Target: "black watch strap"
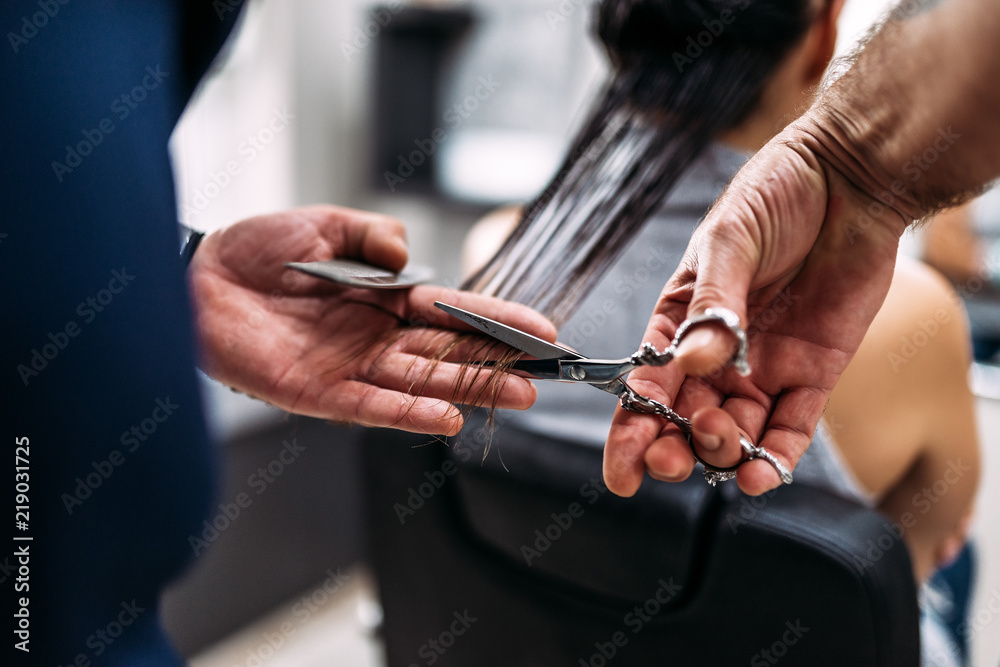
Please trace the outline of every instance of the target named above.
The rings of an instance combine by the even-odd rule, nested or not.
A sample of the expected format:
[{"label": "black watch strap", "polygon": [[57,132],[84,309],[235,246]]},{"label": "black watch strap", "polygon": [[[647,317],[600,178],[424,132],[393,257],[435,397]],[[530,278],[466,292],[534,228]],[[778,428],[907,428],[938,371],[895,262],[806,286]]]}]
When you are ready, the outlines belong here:
[{"label": "black watch strap", "polygon": [[181,236],[181,247],[180,254],[182,262],[185,267],[189,266],[191,261],[198,246],[206,233],[189,228],[182,224],[178,225]]}]

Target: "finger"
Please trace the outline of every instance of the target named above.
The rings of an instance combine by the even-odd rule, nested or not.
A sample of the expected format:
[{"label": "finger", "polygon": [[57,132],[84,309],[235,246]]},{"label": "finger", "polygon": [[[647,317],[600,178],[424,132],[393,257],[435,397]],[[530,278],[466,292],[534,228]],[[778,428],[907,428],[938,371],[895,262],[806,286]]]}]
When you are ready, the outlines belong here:
[{"label": "finger", "polygon": [[[642,414],[625,410],[619,407],[616,411],[605,448],[604,461],[604,480],[609,489],[620,496],[631,496],[639,489],[647,467],[646,452],[666,433],[669,442],[670,433],[677,433],[676,428],[659,416]],[[638,394],[670,405],[684,377],[669,367],[645,368],[632,374],[628,381],[629,387]],[[686,477],[694,461],[685,445],[666,453],[671,461],[655,467],[655,472],[660,475]],[[656,345],[656,332],[648,328],[647,334]],[[686,474],[682,467],[683,463],[689,467]],[[683,453],[686,449],[686,461]]]},{"label": "finger", "polygon": [[439,301],[511,326],[548,341],[555,341],[557,332],[554,325],[547,319],[536,311],[526,306],[478,294],[432,286],[418,286],[409,291],[407,316],[411,323],[465,330],[476,330],[435,307],[434,302]]},{"label": "finger", "polygon": [[406,393],[383,388],[359,381],[348,381],[330,387],[323,395],[313,416],[371,427],[385,427],[417,433],[453,436],[461,430],[463,419],[460,410],[446,401],[423,397],[415,397]]},{"label": "finger", "polygon": [[697,326],[684,336],[678,347],[674,362],[680,371],[687,375],[702,376],[717,372],[727,365],[736,351],[738,344],[735,336],[722,324],[705,323]]},{"label": "finger", "polygon": [[672,482],[681,482],[689,477],[695,466],[695,460],[686,439],[678,429],[674,428],[671,432],[665,434],[654,441],[645,452],[644,462],[650,475],[658,480]]},{"label": "finger", "polygon": [[603,466],[603,477],[607,488],[617,495],[627,497],[634,495],[640,487],[646,468],[644,457],[647,449],[657,438],[663,425],[662,418],[655,415],[645,415],[627,411],[618,406],[604,451]]},{"label": "finger", "polygon": [[484,334],[477,333],[465,333],[426,327],[417,327],[405,331],[396,346],[401,351],[430,358],[439,358],[443,361],[454,362],[478,362],[499,360],[511,352],[511,347]]},{"label": "finger", "polygon": [[[756,243],[742,232],[742,226],[727,226],[719,223],[727,214],[721,210],[709,215],[716,220],[703,223],[702,232],[693,238],[689,249],[694,246],[694,254],[697,258],[693,288],[686,315],[688,319],[704,314],[710,308],[727,308],[735,313],[745,328],[747,320],[747,297],[758,259],[755,249]],[[718,355],[726,344],[726,335],[720,325],[709,329],[714,334],[711,339],[702,340],[702,347]],[[689,354],[694,354],[695,345],[688,345]]]},{"label": "finger", "polygon": [[691,419],[695,444],[699,457],[713,466],[722,468],[734,466],[741,462],[744,457],[742,446],[740,442],[741,432],[731,415],[720,408],[706,408],[695,413]]},{"label": "finger", "polygon": [[333,256],[357,259],[394,271],[400,270],[407,264],[408,256],[405,228],[399,220],[376,213],[331,206],[321,208],[318,225],[321,235],[329,240],[333,248]]},{"label": "finger", "polygon": [[[744,434],[730,415],[721,408],[705,408],[695,413],[691,419],[694,445],[701,459],[716,467],[725,468],[739,464],[744,458],[740,437]],[[645,453],[645,462],[651,476],[673,482],[683,481],[690,475],[695,463],[690,444],[679,429],[672,428],[653,443]]]},{"label": "finger", "polygon": [[529,408],[534,402],[537,392],[533,384],[527,379],[507,374],[495,374],[490,369],[465,366],[453,363],[437,362],[418,355],[396,353],[375,360],[365,372],[364,379],[381,387],[420,396],[469,405],[522,410]]},{"label": "finger", "polygon": [[[604,479],[609,489],[618,495],[628,497],[638,490],[647,468],[647,451],[656,444],[656,450],[651,455],[652,473],[679,481],[686,478],[695,463],[685,441],[671,445],[670,431],[663,442],[658,441],[668,425],[662,417],[631,412],[619,407],[614,417],[605,448],[604,463]],[[664,367],[647,367],[639,369],[629,376],[628,384],[637,393],[671,406],[685,377],[672,364]],[[651,319],[642,339],[660,349],[668,348],[676,326],[666,313],[656,313]]]},{"label": "finger", "polygon": [[[800,458],[810,444],[815,426],[819,419],[826,402],[829,392],[803,388],[788,391],[779,398],[762,438],[758,444],[766,449],[787,467],[789,471],[793,471]],[[780,486],[782,482],[775,468],[764,460],[755,460],[742,465],[737,476],[741,490],[750,495],[759,495]]]},{"label": "finger", "polygon": [[[695,464],[693,453],[686,437],[675,427],[670,427],[664,422],[660,437],[651,444],[645,455],[645,460],[648,471],[654,478],[677,482],[682,481],[689,476]],[[722,398],[718,391],[703,381],[696,379],[686,378],[671,405],[676,412],[686,416],[706,407],[715,408],[720,405]]]},{"label": "finger", "polygon": [[[742,464],[737,472],[737,481],[740,488],[746,495],[757,496],[777,488],[783,484],[778,473],[772,464],[762,459],[756,459]],[[788,458],[772,452],[775,456],[788,470],[792,471],[794,466]]]}]

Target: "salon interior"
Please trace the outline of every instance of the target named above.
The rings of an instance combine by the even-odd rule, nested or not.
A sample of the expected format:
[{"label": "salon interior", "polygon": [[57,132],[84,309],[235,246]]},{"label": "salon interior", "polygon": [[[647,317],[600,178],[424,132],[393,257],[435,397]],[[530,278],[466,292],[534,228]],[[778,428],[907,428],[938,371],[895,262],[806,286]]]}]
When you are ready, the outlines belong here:
[{"label": "salon interior", "polygon": [[[523,462],[503,461],[504,449],[484,450],[482,437],[449,446],[432,437],[396,440],[382,432],[290,415],[202,377],[203,394],[225,475],[219,510],[227,518],[198,536],[193,564],[162,599],[162,618],[177,649],[196,667],[346,665],[639,665],[658,644],[665,664],[683,636],[712,637],[712,642],[745,641],[750,664],[812,664],[810,641],[826,647],[862,643],[892,654],[894,642],[913,642],[922,609],[937,592],[906,581],[908,563],[897,516],[883,524],[871,508],[836,504],[835,517],[853,516],[870,531],[860,538],[864,562],[846,560],[833,543],[796,538],[828,520],[804,501],[712,495],[707,484],[690,503],[651,496],[647,507],[622,504],[590,477],[572,477],[593,463],[536,450]],[[591,3],[583,0],[401,0],[379,5],[363,0],[250,0],[240,28],[171,138],[181,222],[208,232],[262,212],[324,202],[393,215],[406,224],[412,263],[433,267],[436,285],[458,286],[477,246],[497,241],[468,235],[478,221],[501,207],[532,200],[554,175],[591,99],[600,91],[609,67],[591,29]],[[996,667],[1000,655],[1000,292],[988,284],[1000,275],[1000,194],[987,193],[968,208],[962,220],[907,231],[900,253],[932,265],[950,280],[966,309],[975,361],[969,369],[981,458],[981,477],[965,548],[950,555],[966,564],[967,598],[936,600],[945,611],[964,608],[964,665]],[[848,0],[839,19],[838,55],[847,54],[888,7],[884,0]],[[912,501],[911,515],[918,517],[963,482],[960,462],[951,476]],[[934,334],[916,327],[887,365],[907,363]],[[792,562],[784,586],[765,563]],[[882,663],[852,657],[833,664],[905,664],[881,657]],[[811,605],[788,595],[788,589],[813,590]],[[831,528],[851,532],[851,521],[830,519]],[[568,461],[570,489],[557,461]],[[685,658],[675,664],[722,664]],[[226,514],[239,496],[250,500]]]}]

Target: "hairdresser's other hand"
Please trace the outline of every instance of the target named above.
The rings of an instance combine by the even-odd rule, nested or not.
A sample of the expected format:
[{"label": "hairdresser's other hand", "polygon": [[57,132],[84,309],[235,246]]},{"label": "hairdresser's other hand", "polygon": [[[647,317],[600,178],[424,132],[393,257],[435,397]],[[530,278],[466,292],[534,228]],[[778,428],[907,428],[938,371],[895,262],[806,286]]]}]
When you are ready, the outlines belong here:
[{"label": "hairdresser's other hand", "polygon": [[[532,309],[490,298],[429,286],[387,291],[342,287],[286,269],[285,262],[322,260],[337,257],[353,258],[398,271],[408,261],[404,230],[400,222],[380,215],[329,206],[313,206],[249,219],[205,237],[191,262],[190,277],[203,353],[203,368],[221,382],[291,412],[343,422],[390,427],[422,433],[456,434],[462,424],[460,411],[448,401],[454,395],[477,395],[484,382],[467,379],[455,392],[462,361],[474,355],[473,344],[460,344],[428,375],[432,357],[459,337],[454,320],[432,306],[438,299],[505,322],[551,341],[555,339],[555,327]],[[536,391],[529,381],[509,375],[497,397],[497,407],[525,409],[533,403]],[[430,327],[407,327],[407,323],[426,324]],[[492,404],[492,395],[480,399]]]},{"label": "hairdresser's other hand", "polygon": [[[681,322],[712,307],[726,307],[737,313],[748,332],[751,375],[741,379],[732,368],[718,370],[735,349],[735,338],[722,326],[706,325],[693,329],[682,346],[679,360],[666,368],[637,370],[629,380],[636,390],[673,406],[679,413],[692,419],[699,456],[715,466],[728,467],[742,460],[738,428],[792,469],[807,447],[833,387],[851,359],[883,301],[890,285],[900,235],[912,219],[884,206],[851,184],[841,171],[831,166],[816,127],[801,121],[776,137],[743,168],[692,237],[683,262],[664,288],[644,337],[661,349],[667,347]],[[623,496],[637,491],[645,471],[660,481],[682,481],[693,471],[694,461],[685,439],[662,419],[617,409],[605,453],[604,474],[609,489]],[[772,465],[758,459],[740,466],[737,481],[744,492],[757,495],[781,485]]]}]

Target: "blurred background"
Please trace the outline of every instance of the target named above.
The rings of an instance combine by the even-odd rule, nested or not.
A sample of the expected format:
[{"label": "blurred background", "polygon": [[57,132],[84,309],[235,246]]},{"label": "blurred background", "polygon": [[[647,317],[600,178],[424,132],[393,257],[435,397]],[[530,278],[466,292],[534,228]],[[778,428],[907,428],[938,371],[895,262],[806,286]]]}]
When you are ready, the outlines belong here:
[{"label": "blurred background", "polygon": [[[394,2],[379,5],[364,0],[251,0],[235,37],[181,120],[172,140],[181,221],[207,232],[259,213],[323,202],[392,214],[407,223],[412,261],[436,267],[438,284],[458,284],[462,239],[475,221],[497,205],[532,199],[553,173],[588,100],[604,79],[602,58],[589,34],[589,0],[476,0],[472,2]],[[257,472],[252,504],[199,555],[193,568],[169,590],[161,611],[178,648],[197,665],[380,665],[377,606],[372,580],[365,570],[357,430],[288,415],[202,378],[212,427],[226,464],[225,502],[248,490],[249,479]],[[992,302],[975,289],[962,291],[969,303],[979,363],[974,371],[985,466],[975,528],[981,571],[970,613],[990,611],[989,600],[1000,595],[1000,445],[1000,382],[993,364],[1000,321]],[[949,224],[963,233],[961,243],[928,242],[923,231],[908,233],[901,252],[923,255],[962,287],[983,263],[1000,265],[990,230],[1000,219],[998,197],[991,195]],[[848,0],[841,24],[840,53],[849,50],[888,6],[883,0]],[[983,614],[973,639],[974,665],[996,665],[1000,650],[1000,614]],[[302,450],[290,465],[277,458],[291,443]]]}]

